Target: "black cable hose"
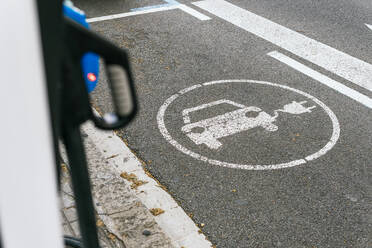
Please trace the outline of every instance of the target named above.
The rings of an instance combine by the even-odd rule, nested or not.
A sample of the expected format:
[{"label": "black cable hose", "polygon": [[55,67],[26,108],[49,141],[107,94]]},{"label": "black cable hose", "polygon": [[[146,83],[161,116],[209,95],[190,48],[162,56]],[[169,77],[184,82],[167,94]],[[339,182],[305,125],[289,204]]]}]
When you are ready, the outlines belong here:
[{"label": "black cable hose", "polygon": [[69,236],[64,236],[64,245],[68,248],[83,248],[83,246],[80,240],[76,238]]},{"label": "black cable hose", "polygon": [[63,135],[71,171],[70,173],[73,190],[75,197],[75,205],[76,207],[82,242],[86,248],[100,248],[96,226],[95,211],[92,198],[90,185],[90,181],[82,138],[79,127],[70,123],[65,123],[64,133]]}]

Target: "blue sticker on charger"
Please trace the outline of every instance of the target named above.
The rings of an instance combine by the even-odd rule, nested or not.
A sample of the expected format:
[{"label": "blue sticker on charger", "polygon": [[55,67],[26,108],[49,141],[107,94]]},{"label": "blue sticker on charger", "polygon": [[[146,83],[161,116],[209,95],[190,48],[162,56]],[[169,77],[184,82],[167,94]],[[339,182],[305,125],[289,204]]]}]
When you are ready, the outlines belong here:
[{"label": "blue sticker on charger", "polygon": [[[84,55],[81,60],[81,63],[83,74],[87,89],[89,93],[93,91],[97,85],[99,73],[99,57],[97,54],[89,52]],[[63,11],[64,15],[88,29],[90,28],[88,23],[86,21],[86,16],[84,12],[74,6],[71,1],[66,1],[63,5]]]}]

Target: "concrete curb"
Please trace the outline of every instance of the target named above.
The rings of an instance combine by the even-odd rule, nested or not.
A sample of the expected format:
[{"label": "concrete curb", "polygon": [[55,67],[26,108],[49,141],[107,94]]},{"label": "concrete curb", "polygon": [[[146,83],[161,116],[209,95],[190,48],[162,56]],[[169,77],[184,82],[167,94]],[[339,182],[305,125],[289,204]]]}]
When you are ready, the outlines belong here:
[{"label": "concrete curb", "polygon": [[[123,241],[126,247],[170,247],[187,248],[196,247],[200,248],[212,246],[196,225],[191,219],[175,201],[154,179],[147,175],[138,159],[115,133],[111,131],[104,131],[96,129],[92,123],[88,123],[83,126],[82,130],[86,137],[84,137],[93,190],[93,196],[98,214],[110,232]],[[149,210],[161,210],[165,212],[153,217]],[[150,231],[151,235],[147,236],[143,235],[144,230]]]}]

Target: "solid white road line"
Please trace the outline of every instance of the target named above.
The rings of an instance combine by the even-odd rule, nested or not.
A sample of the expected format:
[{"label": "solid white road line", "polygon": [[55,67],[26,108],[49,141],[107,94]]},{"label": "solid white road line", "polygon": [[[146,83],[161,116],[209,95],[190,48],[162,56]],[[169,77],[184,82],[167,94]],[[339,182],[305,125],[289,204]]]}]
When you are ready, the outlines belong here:
[{"label": "solid white road line", "polygon": [[176,9],[179,7],[176,5],[171,5],[173,6],[168,6],[151,9],[144,10],[138,11],[129,12],[118,14],[104,16],[92,18],[87,19],[88,24],[89,23],[101,21],[117,19],[125,17],[133,16],[151,13],[164,11],[169,10]]},{"label": "solid white road line", "polygon": [[202,21],[208,20],[212,19],[211,18],[197,11],[196,10],[189,7],[183,4],[179,5],[178,4],[178,9],[179,9],[197,18]]},{"label": "solid white road line", "polygon": [[155,8],[143,10],[129,12],[118,14],[111,15],[92,18],[87,19],[87,22],[90,23],[102,21],[109,20],[117,19],[126,17],[140,15],[158,12],[176,9],[179,9],[197,18],[202,21],[208,20],[212,19],[211,18],[187,6],[183,4],[179,4],[175,5],[167,6]]},{"label": "solid white road line", "polygon": [[366,24],[365,24],[368,28],[372,30],[372,25]]},{"label": "solid white road line", "polygon": [[223,0],[206,0],[204,1],[194,2],[193,4],[229,22],[290,52],[346,79],[356,84],[372,91],[372,65],[357,58],[351,56],[303,35],[255,14],[232,4]]},{"label": "solid white road line", "polygon": [[331,88],[351,98],[369,108],[372,108],[372,99],[362,94],[357,91],[350,88],[324,75],[306,66],[287,56],[283,54],[276,51],[268,53],[268,55],[282,62],[296,70],[310,77]]}]

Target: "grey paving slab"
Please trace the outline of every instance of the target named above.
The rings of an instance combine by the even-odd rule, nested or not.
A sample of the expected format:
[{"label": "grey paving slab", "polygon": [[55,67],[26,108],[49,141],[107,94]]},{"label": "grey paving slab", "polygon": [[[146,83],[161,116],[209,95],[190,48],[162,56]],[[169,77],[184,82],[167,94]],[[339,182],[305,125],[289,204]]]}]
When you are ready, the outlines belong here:
[{"label": "grey paving slab", "polygon": [[[67,194],[63,191],[61,192],[62,200],[62,207],[61,212],[63,223],[62,222],[64,235],[66,235],[78,238],[80,237],[80,232],[76,210],[74,203],[74,198],[71,194]],[[109,232],[107,228],[102,221],[103,220],[98,219],[97,226],[99,237],[100,244],[102,248],[124,248],[126,247],[122,241],[118,239]],[[71,189],[70,182],[71,184],[67,168],[64,164],[62,171],[62,182],[61,186],[66,189],[67,188]]]},{"label": "grey paving slab", "polygon": [[[87,135],[84,135],[90,175],[92,188],[92,193],[95,204],[96,211],[97,227],[101,247],[113,248],[150,247],[174,247],[169,239],[166,235],[159,227],[150,212],[131,191],[129,186],[120,175],[115,173],[108,167],[113,165],[107,163],[107,159],[92,142]],[[69,175],[68,165],[62,165],[62,176],[61,180],[62,186],[61,196],[62,200],[62,213],[64,234],[76,237],[80,236],[78,220]],[[148,231],[149,235],[144,235],[144,231]]]}]

